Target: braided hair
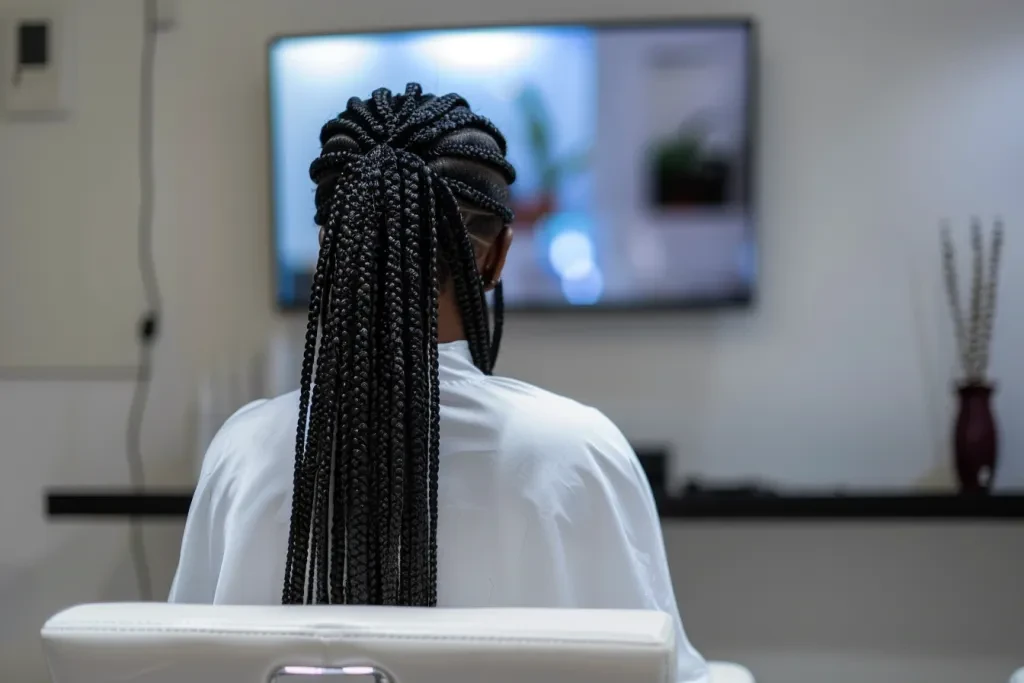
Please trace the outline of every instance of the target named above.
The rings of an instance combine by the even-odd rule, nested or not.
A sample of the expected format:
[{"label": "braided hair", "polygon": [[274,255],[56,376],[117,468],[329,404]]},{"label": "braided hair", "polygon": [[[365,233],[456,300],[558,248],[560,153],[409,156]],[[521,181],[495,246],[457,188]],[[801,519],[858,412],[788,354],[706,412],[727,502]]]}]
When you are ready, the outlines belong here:
[{"label": "braided hair", "polygon": [[314,603],[434,606],[437,600],[437,500],[439,453],[438,306],[440,294],[451,287],[475,366],[490,375],[498,352],[502,323],[501,282],[494,285],[494,311],[488,311],[484,282],[478,269],[474,241],[490,242],[512,219],[507,188],[514,180],[514,168],[505,160],[505,137],[486,119],[472,112],[463,97],[423,95],[419,85],[409,84],[402,96],[379,88],[369,100],[350,99],[344,112],[324,126],[320,135],[322,151],[309,170],[315,185],[316,221],[323,233],[313,281],[302,366],[290,529],[282,603]]}]

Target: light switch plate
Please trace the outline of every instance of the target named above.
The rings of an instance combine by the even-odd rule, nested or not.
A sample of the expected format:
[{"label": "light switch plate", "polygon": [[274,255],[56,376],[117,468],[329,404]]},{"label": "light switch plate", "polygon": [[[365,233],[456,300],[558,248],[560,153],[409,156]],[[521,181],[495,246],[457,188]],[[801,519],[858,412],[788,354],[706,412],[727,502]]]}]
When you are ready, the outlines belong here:
[{"label": "light switch plate", "polygon": [[60,3],[50,2],[25,10],[11,9],[0,13],[0,70],[0,106],[8,118],[36,118],[59,117],[69,112],[69,80],[68,37],[65,12]]}]

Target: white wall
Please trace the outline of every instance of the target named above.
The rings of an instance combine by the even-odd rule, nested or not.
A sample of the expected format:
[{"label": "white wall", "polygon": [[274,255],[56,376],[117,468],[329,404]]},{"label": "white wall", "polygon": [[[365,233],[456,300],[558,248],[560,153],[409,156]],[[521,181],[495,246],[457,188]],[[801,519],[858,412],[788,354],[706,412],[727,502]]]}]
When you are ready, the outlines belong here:
[{"label": "white wall", "polygon": [[[556,0],[339,3],[327,0],[222,2],[181,0],[181,26],[159,42],[157,89],[157,253],[167,309],[145,439],[149,480],[157,485],[187,484],[192,475],[190,405],[199,373],[225,354],[249,355],[263,347],[270,333],[289,338],[295,322],[277,323],[271,311],[263,51],[269,34],[334,28],[650,15],[755,13],[761,18],[763,66],[760,175],[764,278],[759,307],[746,314],[510,321],[501,369],[601,406],[636,440],[671,442],[680,453],[679,470],[724,476],[762,472],[792,484],[875,486],[948,483],[946,445],[953,350],[938,281],[934,226],[940,216],[1003,213],[1012,228],[1024,222],[1024,131],[1024,6],[1017,0],[860,0],[691,0],[636,0],[629,9],[609,1]],[[730,525],[670,526],[665,535],[693,640],[711,655],[744,657],[765,681],[996,681],[1024,658],[1024,602],[1015,578],[1023,564],[1018,525]],[[58,124],[0,124],[0,365],[127,365],[134,361],[130,334],[142,301],[134,261],[136,71],[140,42],[138,1],[92,0],[76,4],[71,28],[78,56],[73,118]],[[133,596],[123,527],[116,524],[52,524],[41,517],[40,491],[46,486],[126,483],[122,429],[131,389],[125,382],[0,382],[0,661],[6,682],[44,680],[33,633],[46,613],[71,602]],[[1024,340],[1020,268],[1024,247],[1010,231],[994,354],[1003,436],[1003,483],[1024,484],[1024,426],[1011,419],[1024,405],[1024,369],[1012,354]],[[148,540],[159,585],[167,586],[181,525],[152,524]],[[0,0],[5,7],[43,0]]]}]

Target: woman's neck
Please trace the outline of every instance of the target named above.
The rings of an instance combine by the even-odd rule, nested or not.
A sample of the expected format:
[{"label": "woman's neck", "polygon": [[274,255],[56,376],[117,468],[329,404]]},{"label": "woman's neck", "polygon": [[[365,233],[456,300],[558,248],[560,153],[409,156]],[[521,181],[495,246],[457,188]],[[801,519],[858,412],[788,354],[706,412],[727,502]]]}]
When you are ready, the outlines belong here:
[{"label": "woman's neck", "polygon": [[438,343],[445,343],[464,340],[465,335],[458,306],[453,297],[447,294],[440,294],[438,308]]}]

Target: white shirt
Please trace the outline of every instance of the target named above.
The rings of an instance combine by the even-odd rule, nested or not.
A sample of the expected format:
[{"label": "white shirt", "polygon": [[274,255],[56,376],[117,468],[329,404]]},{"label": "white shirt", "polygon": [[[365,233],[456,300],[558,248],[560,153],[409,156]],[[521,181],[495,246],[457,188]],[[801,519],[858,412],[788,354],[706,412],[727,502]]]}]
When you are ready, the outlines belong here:
[{"label": "white shirt", "polygon": [[[667,565],[660,525],[649,485],[632,450],[618,429],[599,411],[516,380],[484,375],[472,363],[466,342],[439,344],[440,458],[438,516],[438,605],[445,607],[539,607],[651,609],[668,613],[676,622],[679,683],[704,683],[707,665],[689,643],[680,620]],[[227,421],[208,449],[186,525],[179,564],[169,598],[170,602],[232,604],[280,604],[290,520],[298,392],[248,405]]]}]

